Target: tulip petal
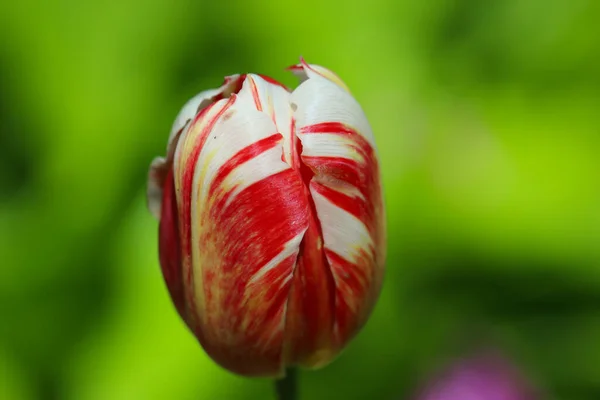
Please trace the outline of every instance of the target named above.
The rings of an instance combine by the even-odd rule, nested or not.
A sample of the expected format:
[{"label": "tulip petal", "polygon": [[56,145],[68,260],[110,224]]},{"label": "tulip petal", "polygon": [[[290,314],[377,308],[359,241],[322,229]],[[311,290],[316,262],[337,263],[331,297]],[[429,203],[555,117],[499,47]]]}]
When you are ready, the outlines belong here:
[{"label": "tulip petal", "polygon": [[208,106],[212,103],[223,98],[228,98],[232,93],[236,92],[240,89],[243,78],[240,74],[237,74],[225,77],[223,85],[219,88],[207,90],[199,93],[186,102],[175,119],[169,137],[168,144],[168,148],[174,150],[173,143],[177,136],[182,130],[196,115],[200,111]]},{"label": "tulip petal", "polygon": [[284,161],[283,136],[279,131],[291,126],[291,120],[285,121],[285,110],[274,105],[279,96],[290,96],[265,84],[258,76],[247,76],[239,93],[218,101],[199,113],[179,139],[174,159],[174,172],[180,220],[183,271],[187,301],[193,306],[188,319],[202,345],[215,361],[230,370],[244,375],[275,376],[283,373],[283,345],[286,308],[293,273],[301,242],[308,227],[309,211],[300,175]]},{"label": "tulip petal", "polygon": [[213,89],[201,92],[189,100],[182,108],[176,118],[172,126],[167,146],[167,153],[166,157],[156,157],[151,163],[148,176],[147,187],[147,204],[151,213],[156,219],[160,220],[161,212],[161,204],[163,197],[163,188],[167,173],[170,169],[175,148],[180,135],[196,115],[200,111],[219,99],[229,97],[231,93],[238,91],[241,85],[244,76],[236,75],[225,77],[223,85],[217,89]]},{"label": "tulip petal", "polygon": [[185,319],[186,311],[186,306],[183,283],[181,259],[181,250],[178,223],[178,214],[173,175],[172,169],[167,172],[165,180],[164,195],[162,202],[162,207],[159,228],[159,254],[161,270],[168,290],[172,300],[179,314]]},{"label": "tulip petal", "polygon": [[[320,366],[330,361],[337,350],[332,347],[333,314],[334,304],[333,277],[323,254],[322,245],[322,234],[311,197],[307,181],[303,181],[303,200],[309,205],[308,227],[297,243],[301,250],[297,257],[290,293],[288,297],[284,336],[284,361],[285,365],[298,364],[310,367]],[[295,170],[300,181],[306,175],[300,162],[299,151],[300,142],[295,133],[295,129],[289,91],[277,82],[267,77],[249,74],[245,83],[250,90],[254,108],[270,117],[279,133],[283,136],[283,160]],[[253,105],[247,104],[249,108]]]},{"label": "tulip petal", "polygon": [[289,103],[290,94],[286,87],[269,78],[253,74],[248,74],[246,81],[249,86],[254,106],[257,110],[265,113],[270,116],[274,123],[278,132],[282,134],[283,138],[284,159],[289,165],[293,165],[293,154],[294,150],[292,110]]},{"label": "tulip petal", "polygon": [[383,273],[385,253],[385,219],[379,173],[379,166],[373,133],[361,108],[338,77],[320,67],[310,66],[303,62],[301,71],[307,79],[290,95],[296,123],[296,134],[300,138],[302,150],[301,161],[313,172],[309,185],[322,231],[325,255],[332,271],[336,286],[334,337],[341,346],[347,342],[366,320],[380,290]]},{"label": "tulip petal", "polygon": [[301,57],[301,63],[286,68],[291,71],[299,78],[300,82],[303,82],[318,75],[336,84],[342,88],[349,93],[351,93],[347,85],[343,82],[339,76],[332,71],[324,67],[317,65],[313,64],[309,64]]},{"label": "tulip petal", "polygon": [[147,189],[146,196],[147,206],[153,216],[159,221],[161,217],[161,213],[163,196],[163,188],[168,169],[166,158],[162,157],[157,157],[152,160],[149,170],[147,181]]}]

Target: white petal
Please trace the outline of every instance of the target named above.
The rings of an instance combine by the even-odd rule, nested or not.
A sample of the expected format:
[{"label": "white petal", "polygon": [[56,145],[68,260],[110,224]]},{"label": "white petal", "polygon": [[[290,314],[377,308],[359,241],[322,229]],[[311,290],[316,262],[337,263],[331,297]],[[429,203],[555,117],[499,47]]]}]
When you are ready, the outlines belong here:
[{"label": "white petal", "polygon": [[360,105],[330,71],[309,66],[304,63],[302,69],[307,79],[292,93],[290,98],[296,122],[296,134],[302,143],[302,160],[314,173],[310,186],[318,217],[323,231],[325,248],[356,265],[365,254],[372,258],[372,265],[382,264],[385,238],[385,224],[377,154],[373,132]]},{"label": "white petal", "polygon": [[[327,122],[337,122],[349,125],[365,138],[375,148],[374,136],[369,123],[359,103],[344,89],[334,82],[318,74],[313,74],[310,78],[302,83],[292,93],[290,97],[291,107],[296,109],[293,114],[296,120],[297,131],[302,127]],[[310,70],[305,70],[310,77]]]},{"label": "white petal", "polygon": [[[282,136],[269,114],[257,110],[255,100],[256,94],[253,90],[253,79],[246,79],[239,93],[228,100],[221,100],[215,104],[199,119],[192,122],[179,141],[175,155],[175,172],[178,201],[184,196],[191,196],[192,243],[198,243],[199,237],[204,234],[215,207],[226,207],[245,189],[258,182],[289,169],[290,165],[282,160],[283,153]],[[198,246],[191,246],[192,256],[191,264],[194,268],[196,301],[200,308],[204,305],[202,272],[195,269],[209,267],[220,260],[207,260],[207,254],[201,254]],[[190,167],[191,155],[198,146],[202,146],[193,169],[193,182],[191,186],[192,193],[182,193],[185,169]],[[275,145],[260,151],[248,153],[248,157],[238,158],[244,152],[265,141],[275,141]],[[231,167],[224,176],[223,169],[227,164]],[[219,202],[225,197],[228,201],[223,204]]]},{"label": "white petal", "polygon": [[311,185],[311,194],[313,198],[321,226],[325,247],[347,260],[355,263],[360,255],[358,251],[365,248],[368,253],[374,246],[373,241],[364,223],[317,192]]},{"label": "white petal", "polygon": [[299,79],[301,83],[316,76],[320,76],[334,83],[349,93],[351,92],[348,87],[342,80],[339,76],[332,71],[324,67],[318,65],[306,63],[302,57],[299,64],[292,66],[287,69],[291,70]]},{"label": "white petal", "polygon": [[174,151],[174,142],[185,126],[194,118],[197,113],[207,106],[214,102],[214,98],[218,96],[225,98],[229,96],[238,82],[240,75],[236,74],[225,78],[225,82],[221,87],[200,92],[189,100],[186,103],[181,109],[176,118],[172,126],[168,141],[167,152],[169,154],[171,149]]},{"label": "white petal", "polygon": [[[236,357],[229,357],[228,352],[211,352],[211,343],[217,349],[226,348],[247,358],[267,350],[276,359],[283,360],[282,345],[288,292],[301,240],[309,224],[310,210],[305,194],[305,187],[299,175],[283,159],[283,136],[271,113],[259,111],[267,101],[257,108],[256,99],[261,99],[256,89],[254,76],[245,80],[241,90],[226,100],[219,100],[196,117],[179,139],[174,159],[175,185],[180,213],[183,273],[186,278],[186,296],[193,305],[208,351],[220,364],[230,366]],[[269,282],[270,286],[257,282]]]},{"label": "white petal", "polygon": [[248,85],[249,93],[251,93],[253,102],[253,107],[262,112],[266,113],[273,121],[276,127],[277,131],[283,135],[283,144],[285,161],[292,166],[292,153],[293,149],[292,132],[292,110],[289,102],[290,94],[288,90],[282,85],[267,81],[263,77],[249,73],[243,85]]},{"label": "white petal", "polygon": [[225,78],[224,84],[220,88],[208,90],[201,92],[189,100],[182,108],[176,118],[172,126],[167,145],[167,152],[166,157],[158,157],[153,160],[149,169],[147,183],[147,204],[150,211],[155,218],[160,220],[161,207],[163,192],[163,183],[167,172],[172,162],[176,147],[180,137],[189,123],[196,116],[198,112],[214,102],[216,98],[223,97],[229,97],[232,92],[239,84],[240,75],[233,75]]},{"label": "white petal", "polygon": [[[206,141],[197,162],[194,179],[200,179],[204,183],[197,185],[202,190],[198,193],[199,201],[203,202],[207,200],[209,187],[221,167],[237,153],[246,148],[262,140],[277,134],[279,130],[267,113],[260,112],[256,109],[251,80],[246,79],[233,104],[218,121],[208,135]],[[290,168],[288,164],[281,160],[284,148],[280,145],[246,161],[235,168],[221,184],[224,190],[229,189],[238,191],[269,176]],[[196,128],[195,126],[190,126],[190,137]]]}]

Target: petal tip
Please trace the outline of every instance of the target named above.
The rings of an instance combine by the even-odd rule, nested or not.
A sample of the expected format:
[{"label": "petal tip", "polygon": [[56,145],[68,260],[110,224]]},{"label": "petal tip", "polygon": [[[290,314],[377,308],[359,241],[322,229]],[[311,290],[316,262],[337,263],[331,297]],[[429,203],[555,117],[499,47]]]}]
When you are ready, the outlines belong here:
[{"label": "petal tip", "polygon": [[147,206],[150,212],[155,218],[155,219],[160,221],[163,192],[163,186],[166,175],[166,168],[167,160],[162,157],[157,157],[151,162],[148,174],[147,189],[146,196]]},{"label": "petal tip", "polygon": [[351,93],[348,87],[342,80],[339,76],[332,71],[326,68],[319,65],[311,64],[307,63],[305,59],[301,55],[299,63],[286,68],[299,78],[301,83],[315,76],[319,76],[335,84],[345,90],[346,92]]},{"label": "petal tip", "polygon": [[299,63],[286,67],[285,70],[292,71],[299,71],[303,70],[303,67],[307,65],[303,56],[300,56],[299,59]]}]

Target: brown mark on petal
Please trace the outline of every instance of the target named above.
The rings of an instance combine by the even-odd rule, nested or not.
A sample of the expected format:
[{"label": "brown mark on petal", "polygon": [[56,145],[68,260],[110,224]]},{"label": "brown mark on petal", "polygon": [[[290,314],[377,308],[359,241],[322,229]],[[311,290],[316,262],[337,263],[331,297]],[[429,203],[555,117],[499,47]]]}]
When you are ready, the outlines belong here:
[{"label": "brown mark on petal", "polygon": [[235,110],[231,110],[231,109],[224,113],[223,115],[220,122],[223,123],[230,119],[234,114],[235,112]]}]

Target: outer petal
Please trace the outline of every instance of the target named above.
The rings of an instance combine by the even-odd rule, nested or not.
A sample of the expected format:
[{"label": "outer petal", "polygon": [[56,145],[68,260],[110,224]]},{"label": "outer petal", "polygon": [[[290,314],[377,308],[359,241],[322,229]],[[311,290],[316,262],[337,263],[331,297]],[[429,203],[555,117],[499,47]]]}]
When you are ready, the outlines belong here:
[{"label": "outer petal", "polygon": [[158,157],[153,160],[150,167],[147,184],[147,200],[149,208],[154,217],[160,220],[161,208],[161,204],[163,197],[163,189],[165,180],[170,167],[177,142],[180,135],[197,113],[212,103],[222,98],[227,97],[232,93],[240,89],[243,76],[237,75],[233,75],[225,78],[223,85],[219,88],[201,92],[189,100],[182,108],[176,118],[171,129],[167,146],[167,153],[166,157]]},{"label": "outer petal", "polygon": [[306,79],[290,96],[296,122],[296,132],[302,144],[301,161],[311,169],[314,175],[308,183],[322,230],[325,254],[332,271],[336,287],[335,307],[334,342],[341,346],[350,340],[367,319],[380,291],[384,269],[385,253],[385,220],[378,160],[373,134],[362,109],[340,80],[322,67],[310,66],[303,63],[302,68]]},{"label": "outer petal", "polygon": [[[174,172],[179,211],[184,281],[187,302],[190,306],[188,320],[208,354],[217,362],[229,370],[245,375],[276,376],[283,373],[283,345],[286,308],[293,273],[301,241],[308,226],[309,211],[300,175],[283,160],[283,137],[276,127],[280,125],[279,112],[271,114],[258,111],[257,100],[262,90],[253,87],[261,78],[248,76],[240,92],[213,104],[198,115],[180,138],[175,155]],[[281,126],[290,126],[291,122],[281,118]],[[287,93],[278,92],[277,96],[288,97]]]},{"label": "outer petal", "polygon": [[317,65],[311,64],[307,64],[303,58],[301,58],[301,63],[288,67],[288,70],[292,71],[299,79],[301,83],[302,82],[318,75],[328,80],[333,82],[345,90],[350,94],[350,91],[346,84],[339,77],[339,76],[332,71],[324,67]]},{"label": "outer petal", "polygon": [[184,292],[181,259],[181,247],[180,242],[178,214],[173,175],[171,168],[166,175],[159,228],[159,255],[161,268],[163,276],[173,302],[180,315],[185,319],[187,311],[185,301],[185,296]]},{"label": "outer petal", "polygon": [[160,221],[163,195],[164,184],[169,168],[165,157],[156,157],[151,161],[147,179],[146,199],[148,208],[153,216]]},{"label": "outer petal", "polygon": [[283,361],[285,365],[301,364],[307,366],[318,366],[330,361],[337,351],[332,344],[334,297],[333,277],[324,256],[322,246],[322,234],[311,197],[306,178],[307,168],[300,163],[299,150],[300,142],[296,135],[292,111],[289,100],[290,94],[287,89],[269,78],[249,74],[244,84],[250,90],[253,105],[247,105],[267,114],[275,124],[277,130],[283,137],[283,159],[296,173],[296,179],[303,181],[303,199],[308,206],[307,227],[299,243],[300,251],[298,255],[287,302],[283,344],[284,348]]}]

